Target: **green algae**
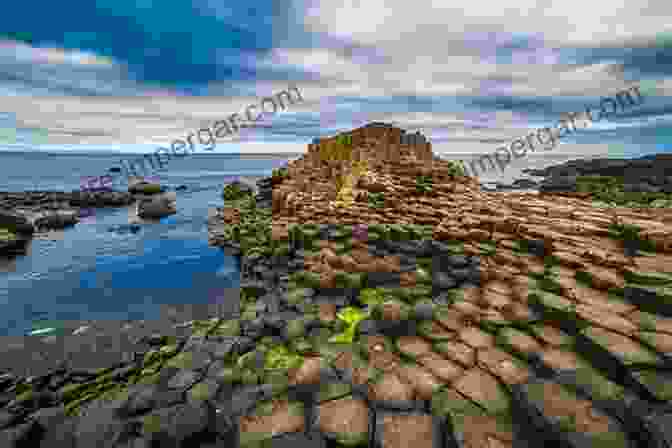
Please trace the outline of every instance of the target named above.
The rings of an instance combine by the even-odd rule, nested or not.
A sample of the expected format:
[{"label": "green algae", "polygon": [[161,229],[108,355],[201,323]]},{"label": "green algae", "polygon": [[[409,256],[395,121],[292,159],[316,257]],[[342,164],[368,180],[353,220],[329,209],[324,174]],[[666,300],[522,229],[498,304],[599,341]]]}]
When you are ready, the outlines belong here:
[{"label": "green algae", "polygon": [[320,389],[317,396],[317,400],[319,403],[335,399],[342,398],[351,394],[352,388],[350,384],[346,382],[328,382],[324,383],[320,383]]},{"label": "green algae", "polygon": [[169,359],[165,362],[164,367],[174,367],[180,369],[188,369],[192,366],[193,357],[192,353],[188,351],[184,351],[186,352],[181,352]]},{"label": "green algae", "polygon": [[157,433],[161,431],[162,423],[160,416],[155,414],[148,414],[142,418],[142,428],[143,434],[149,435],[147,434]]},{"label": "green algae", "polygon": [[433,180],[432,176],[425,176],[421,175],[416,177],[416,185],[415,187],[417,192],[425,194],[432,192],[433,188]]},{"label": "green algae", "polygon": [[211,383],[205,382],[199,382],[192,386],[188,393],[191,400],[196,401],[205,401],[211,399],[215,395],[217,391],[217,387]]},{"label": "green algae", "polygon": [[260,377],[258,373],[251,369],[245,369],[241,371],[241,383],[244,385],[255,385],[259,384]]},{"label": "green algae", "polygon": [[291,351],[285,345],[278,345],[269,349],[265,358],[265,369],[274,370],[280,369],[282,370],[286,370],[300,367],[304,360],[303,356]]},{"label": "green algae", "polygon": [[60,389],[60,393],[63,401],[69,401],[77,397],[80,393],[91,386],[87,383],[81,384],[76,384],[74,383],[66,385]]},{"label": "green algae", "polygon": [[656,272],[648,272],[631,268],[630,267],[625,269],[624,273],[624,277],[627,282],[648,286],[668,286],[672,284],[672,275],[668,273]]},{"label": "green algae", "polygon": [[337,334],[330,338],[328,342],[350,344],[354,341],[359,323],[369,317],[369,313],[357,308],[351,307],[346,307],[337,312],[337,319],[345,323],[346,327],[343,333]]}]

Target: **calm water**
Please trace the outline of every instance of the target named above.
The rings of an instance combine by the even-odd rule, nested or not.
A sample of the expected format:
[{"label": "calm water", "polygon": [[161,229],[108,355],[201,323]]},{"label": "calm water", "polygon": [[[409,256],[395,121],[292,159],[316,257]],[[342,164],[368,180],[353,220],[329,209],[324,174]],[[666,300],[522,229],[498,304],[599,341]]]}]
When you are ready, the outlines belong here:
[{"label": "calm water", "polygon": [[[72,228],[35,238],[30,245],[29,254],[4,264],[0,273],[0,335],[18,335],[45,328],[63,328],[67,321],[84,321],[96,319],[137,320],[158,318],[165,306],[192,304],[211,304],[222,300],[228,289],[238,287],[239,271],[235,259],[224,255],[220,249],[208,247],[206,222],[209,208],[222,205],[221,190],[226,175],[267,176],[282,160],[242,160],[233,156],[195,155],[182,160],[174,160],[159,177],[160,182],[170,188],[184,185],[189,189],[177,192],[177,214],[153,223],[143,223],[136,234],[124,229],[128,225],[132,207],[115,209],[97,210],[94,215]],[[119,160],[119,156],[92,155],[0,154],[0,191],[50,190],[67,191],[79,189],[80,177],[102,175]]]}]

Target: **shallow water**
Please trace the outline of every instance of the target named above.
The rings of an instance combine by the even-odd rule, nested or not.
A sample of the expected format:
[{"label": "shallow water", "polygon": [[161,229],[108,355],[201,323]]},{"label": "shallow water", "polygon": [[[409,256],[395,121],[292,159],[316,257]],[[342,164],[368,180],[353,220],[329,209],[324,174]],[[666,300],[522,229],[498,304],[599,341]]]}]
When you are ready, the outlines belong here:
[{"label": "shallow water", "polygon": [[[187,305],[209,306],[222,300],[231,300],[230,288],[238,288],[239,266],[234,258],[224,255],[220,249],[208,246],[206,222],[209,208],[222,205],[221,192],[224,175],[264,176],[278,164],[279,160],[246,160],[209,156],[200,160],[196,157],[175,162],[158,180],[171,189],[181,184],[187,186],[187,191],[176,191],[178,213],[155,222],[143,222],[134,234],[129,225],[135,219],[135,207],[99,210],[72,228],[35,237],[30,245],[28,255],[3,264],[0,274],[0,335],[19,335],[42,330],[44,335],[57,333],[64,328],[73,328],[73,321],[104,320],[143,320],[158,319],[167,308]],[[57,156],[35,155],[25,156],[0,154],[0,191],[18,191],[36,189],[69,191],[79,188],[79,177],[103,174],[119,158],[99,156]]]}]

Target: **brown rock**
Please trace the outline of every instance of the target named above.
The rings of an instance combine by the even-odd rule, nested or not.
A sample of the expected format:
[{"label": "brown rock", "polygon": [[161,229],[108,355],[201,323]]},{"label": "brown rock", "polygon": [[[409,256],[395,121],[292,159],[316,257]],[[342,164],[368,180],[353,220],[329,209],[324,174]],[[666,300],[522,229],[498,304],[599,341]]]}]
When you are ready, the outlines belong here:
[{"label": "brown rock", "polygon": [[382,401],[408,401],[413,400],[414,396],[413,386],[401,380],[396,373],[387,372],[383,374],[379,380],[370,386],[369,391],[369,397],[371,400]]},{"label": "brown rock", "polygon": [[336,318],[337,310],[336,305],[332,303],[319,303],[319,318],[321,322],[326,323],[330,323],[335,321],[337,317]]},{"label": "brown rock", "polygon": [[432,395],[441,387],[442,382],[426,368],[418,366],[407,365],[399,368],[397,373],[402,380],[412,385],[417,395],[420,399],[427,400],[431,399]]},{"label": "brown rock", "polygon": [[483,291],[482,300],[487,307],[492,307],[497,309],[501,309],[513,302],[509,294],[505,295],[500,292],[487,289]]},{"label": "brown rock", "polygon": [[387,448],[406,448],[410,447],[419,448],[431,448],[435,446],[432,415],[385,415],[382,420],[382,432],[381,436],[383,445]]},{"label": "brown rock", "polygon": [[623,277],[611,270],[595,266],[591,266],[584,269],[591,277],[592,284],[598,289],[606,290],[614,288],[623,288],[625,284]]},{"label": "brown rock", "polygon": [[432,353],[432,344],[423,338],[414,336],[402,336],[397,339],[397,346],[401,353],[413,358],[416,358],[424,354]]},{"label": "brown rock", "polygon": [[418,357],[418,363],[425,367],[438,378],[442,380],[446,383],[451,383],[464,374],[464,369],[459,364],[444,358],[433,352],[431,353],[425,354]]},{"label": "brown rock", "polygon": [[355,261],[359,264],[369,264],[373,262],[374,258],[367,249],[351,249],[350,254]]},{"label": "brown rock", "polygon": [[539,342],[533,337],[519,330],[515,329],[507,329],[506,333],[508,342],[516,351],[521,352],[527,354],[535,353],[541,350],[541,346]]},{"label": "brown rock", "polygon": [[483,403],[501,395],[501,390],[499,384],[495,378],[490,374],[479,368],[473,368],[467,372],[452,385],[458,391],[478,403]]},{"label": "brown rock", "polygon": [[472,347],[478,349],[491,347],[495,345],[495,340],[493,335],[489,334],[478,328],[473,326],[464,329],[460,331],[459,336],[460,340]]},{"label": "brown rock", "polygon": [[630,321],[621,316],[583,304],[576,305],[576,311],[579,316],[597,326],[603,327],[626,335],[631,336],[638,331],[638,326],[636,326]]},{"label": "brown rock", "polygon": [[553,369],[560,370],[564,369],[567,370],[576,370],[581,363],[576,354],[570,351],[561,349],[547,349],[542,354],[542,358],[543,362]]},{"label": "brown rock", "polygon": [[382,320],[391,321],[400,321],[402,318],[402,304],[395,302],[389,301],[381,304],[381,316]]},{"label": "brown rock", "polygon": [[368,434],[369,422],[369,411],[368,407],[362,400],[351,398],[345,398],[326,402],[318,406],[318,410],[319,420],[318,424],[319,428],[322,432],[339,434]]},{"label": "brown rock", "polygon": [[500,379],[505,383],[510,385],[526,383],[530,375],[529,370],[518,365],[517,360],[511,355],[497,348],[478,350],[477,360],[478,366],[488,371]]},{"label": "brown rock", "polygon": [[457,332],[464,328],[464,323],[460,315],[455,314],[451,313],[441,313],[440,315],[435,317],[435,321],[439,323],[443,327],[450,331]]},{"label": "brown rock", "polygon": [[292,408],[288,402],[284,401],[272,401],[272,407],[273,409],[271,415],[257,416],[244,416],[240,417],[240,429],[241,433],[269,433],[273,436],[281,434],[303,431],[305,427],[305,419],[303,415],[299,414]]},{"label": "brown rock", "polygon": [[321,358],[317,357],[307,357],[299,368],[290,372],[290,384],[294,385],[303,384],[319,384],[320,380],[320,376]]},{"label": "brown rock", "polygon": [[378,369],[384,372],[392,372],[396,370],[401,364],[401,359],[396,354],[389,352],[382,352],[376,353],[374,352],[369,359],[369,363],[371,367]]}]

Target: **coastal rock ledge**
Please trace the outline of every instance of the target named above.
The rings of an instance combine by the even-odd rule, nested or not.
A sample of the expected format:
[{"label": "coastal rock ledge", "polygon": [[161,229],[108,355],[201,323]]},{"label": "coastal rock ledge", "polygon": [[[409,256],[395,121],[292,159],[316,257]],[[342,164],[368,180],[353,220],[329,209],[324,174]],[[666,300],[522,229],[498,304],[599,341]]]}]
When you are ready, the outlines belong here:
[{"label": "coastal rock ledge", "polygon": [[151,337],[151,348],[120,364],[82,373],[66,369],[35,377],[0,376],[0,446],[221,447],[343,447],[418,448],[583,447],[672,448],[672,434],[667,423],[672,415],[672,230],[666,210],[597,209],[580,197],[482,192],[476,179],[464,177],[456,165],[433,157],[430,143],[421,137],[402,138],[403,130],[379,122],[310,145],[307,154],[257,184],[258,189],[224,196],[224,207],[212,211],[209,221],[211,244],[238,248],[241,264],[240,302],[229,314],[189,323],[189,333],[181,337]]}]

